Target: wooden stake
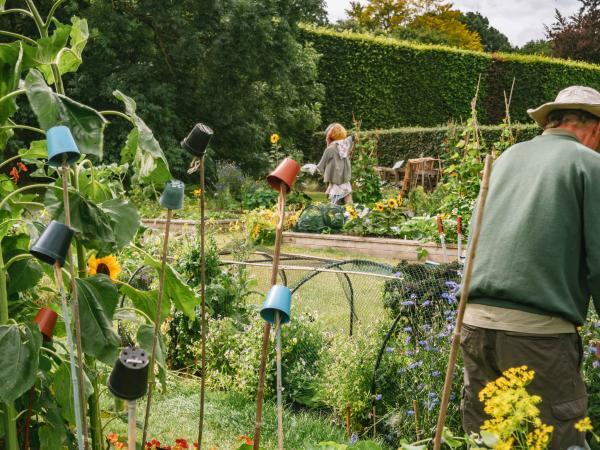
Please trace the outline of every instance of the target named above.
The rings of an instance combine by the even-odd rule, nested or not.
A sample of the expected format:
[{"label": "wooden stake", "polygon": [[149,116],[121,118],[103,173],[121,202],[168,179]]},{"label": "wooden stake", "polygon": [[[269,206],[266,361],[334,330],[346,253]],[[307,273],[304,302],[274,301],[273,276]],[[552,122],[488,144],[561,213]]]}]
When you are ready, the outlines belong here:
[{"label": "wooden stake", "polygon": [[142,445],[146,442],[149,423],[152,396],[155,383],[155,373],[154,369],[158,342],[158,337],[160,332],[162,304],[164,295],[164,289],[169,237],[170,231],[170,226],[172,215],[172,209],[167,209],[167,219],[165,229],[165,235],[163,245],[160,275],[159,282],[159,292],[156,306],[155,325],[154,329],[151,354],[149,362],[149,371],[148,390],[145,414],[142,437]]},{"label": "wooden stake", "polygon": [[204,155],[200,162],[200,187],[201,191],[200,202],[200,228],[201,250],[200,278],[201,284],[201,381],[200,404],[199,422],[198,431],[198,449],[201,450],[202,446],[205,403],[206,377],[206,348],[207,326],[208,326],[206,314],[206,264],[205,241],[205,176]]},{"label": "wooden stake", "polygon": [[[78,391],[81,402],[79,407],[82,420],[82,430],[85,450],[89,450],[89,439],[87,421],[87,416],[85,406],[85,397],[83,357],[79,306],[73,256],[70,246],[67,257],[68,258],[71,289],[71,306],[75,330],[75,345],[77,353]],[[65,221],[65,225],[71,227],[70,205],[68,188],[69,166],[66,160],[66,154],[65,154],[62,167],[62,178],[63,198]]]},{"label": "wooden stake", "polygon": [[[128,401],[128,450],[136,450],[136,400]],[[144,447],[145,439],[142,443],[142,448]]]},{"label": "wooden stake", "polygon": [[[259,450],[261,433],[265,376],[271,327],[270,323],[265,322],[263,332],[263,336],[261,354],[261,360],[259,370],[259,381],[257,395],[255,430],[253,444],[253,450]],[[278,269],[281,251],[283,227],[285,218],[285,208],[286,202],[287,186],[282,182],[278,202],[279,221],[276,230],[276,237],[273,257],[271,277],[271,286],[275,285],[277,281]]]},{"label": "wooden stake", "polygon": [[421,440],[421,436],[422,434],[420,428],[419,418],[418,405],[417,401],[414,398],[412,402],[413,404],[413,408],[415,421],[416,435],[416,440],[419,441]]},{"label": "wooden stake", "polygon": [[486,156],[483,176],[480,191],[475,224],[471,238],[471,243],[468,249],[465,267],[465,272],[462,285],[461,294],[453,336],[442,396],[434,440],[434,450],[440,450],[442,436],[453,379],[460,341],[460,337],[465,310],[469,294],[473,264],[476,254],[487,196],[492,168],[493,155],[489,154]]},{"label": "wooden stake", "polygon": [[53,265],[56,286],[59,290],[61,298],[61,307],[67,335],[67,345],[70,361],[70,373],[73,392],[74,410],[75,415],[78,449],[82,450],[86,444],[86,440],[83,433],[83,422],[85,422],[85,415],[82,415],[82,397],[80,396],[78,374],[74,355],[75,353],[67,303],[65,290],[62,278],[62,271],[58,262]]},{"label": "wooden stake", "polygon": [[352,436],[351,435],[351,409],[350,404],[347,404],[346,407],[346,432],[348,437]]}]

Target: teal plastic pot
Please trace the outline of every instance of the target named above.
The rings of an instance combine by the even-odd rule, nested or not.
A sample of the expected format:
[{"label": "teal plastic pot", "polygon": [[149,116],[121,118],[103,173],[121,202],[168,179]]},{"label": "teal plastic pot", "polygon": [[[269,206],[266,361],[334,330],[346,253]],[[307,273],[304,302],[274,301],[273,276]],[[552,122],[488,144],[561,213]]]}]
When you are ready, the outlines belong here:
[{"label": "teal plastic pot", "polygon": [[57,221],[51,221],[34,245],[31,247],[30,252],[33,256],[45,263],[52,265],[58,262],[61,267],[64,266],[65,260],[75,231],[71,228]]},{"label": "teal plastic pot", "polygon": [[164,190],[160,198],[160,203],[163,208],[171,210],[178,210],[183,208],[184,198],[184,194],[185,184],[179,180],[174,179],[169,181],[166,185]]},{"label": "teal plastic pot", "polygon": [[110,391],[115,397],[125,400],[136,400],[144,396],[147,393],[149,356],[145,350],[134,347],[128,347],[122,350],[117,360],[109,377],[107,384]]},{"label": "teal plastic pot", "polygon": [[260,311],[261,317],[266,321],[274,325],[276,321],[276,313],[279,313],[281,317],[281,323],[284,324],[290,321],[291,306],[292,292],[288,287],[281,285],[272,286]]},{"label": "teal plastic pot", "polygon": [[62,166],[64,159],[70,165],[76,162],[80,156],[80,152],[76,144],[69,128],[63,125],[58,125],[47,130],[46,134],[48,149],[48,164],[53,167],[57,167]]},{"label": "teal plastic pot", "polygon": [[181,147],[189,152],[196,157],[200,157],[204,156],[207,147],[214,133],[212,129],[206,125],[198,122],[194,127],[189,134],[181,143]]}]

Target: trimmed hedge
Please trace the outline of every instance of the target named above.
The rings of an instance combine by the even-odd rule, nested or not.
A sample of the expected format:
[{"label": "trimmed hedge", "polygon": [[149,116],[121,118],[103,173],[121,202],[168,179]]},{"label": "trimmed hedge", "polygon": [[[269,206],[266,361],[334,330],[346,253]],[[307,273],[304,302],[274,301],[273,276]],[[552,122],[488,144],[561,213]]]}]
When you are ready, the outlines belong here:
[{"label": "trimmed hedge", "polygon": [[[448,127],[442,127],[422,128],[412,127],[394,129],[361,131],[361,139],[373,136],[377,139],[377,154],[380,166],[392,166],[397,160],[406,160],[423,156],[439,156],[444,150],[443,144],[447,137]],[[324,133],[315,133],[311,141],[304,150],[305,159],[312,162],[318,162],[325,148]],[[513,129],[516,135],[517,141],[529,140],[542,132],[538,125],[515,125]],[[489,144],[498,141],[502,130],[501,126],[482,126],[481,129],[484,140]]]},{"label": "trimmed hedge", "polygon": [[538,56],[476,52],[441,46],[410,43],[383,37],[336,31],[326,28],[303,26],[301,31],[303,39],[310,42],[322,56],[319,63],[319,81],[325,86],[326,96],[321,112],[324,124],[338,121],[350,126],[353,114],[362,121],[363,128],[390,128],[408,126],[433,126],[468,117],[470,113],[470,102],[475,93],[478,77],[482,75],[478,106],[480,123],[497,124],[504,116],[504,91],[510,91],[512,80],[516,79],[511,108],[512,120],[530,124],[526,110],[554,99],[559,90],[567,86],[579,84],[600,88],[600,66],[585,63]]}]

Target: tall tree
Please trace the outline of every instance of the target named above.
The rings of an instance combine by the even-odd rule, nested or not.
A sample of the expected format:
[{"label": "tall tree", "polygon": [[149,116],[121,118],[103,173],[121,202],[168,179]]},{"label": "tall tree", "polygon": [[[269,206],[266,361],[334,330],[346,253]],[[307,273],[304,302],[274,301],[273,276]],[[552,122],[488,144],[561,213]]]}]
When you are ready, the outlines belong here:
[{"label": "tall tree", "polygon": [[356,21],[363,27],[372,31],[379,29],[389,32],[394,31],[406,23],[415,11],[413,3],[409,0],[370,0],[366,6],[357,1],[350,1],[350,7],[346,12],[348,16]]},{"label": "tall tree", "polygon": [[471,31],[479,34],[483,47],[486,52],[509,52],[514,50],[506,36],[494,27],[490,26],[489,19],[478,12],[468,12],[461,15],[458,20],[466,26]]},{"label": "tall tree", "polygon": [[552,56],[553,52],[551,47],[550,42],[544,39],[539,39],[537,40],[531,40],[526,43],[521,47],[515,50],[517,53],[526,54],[546,56]]},{"label": "tall tree", "polygon": [[578,0],[581,5],[577,13],[569,17],[565,17],[556,9],[555,23],[546,28],[546,33],[549,40],[554,55],[562,58],[566,58],[582,60],[594,63],[600,63],[600,0]]}]

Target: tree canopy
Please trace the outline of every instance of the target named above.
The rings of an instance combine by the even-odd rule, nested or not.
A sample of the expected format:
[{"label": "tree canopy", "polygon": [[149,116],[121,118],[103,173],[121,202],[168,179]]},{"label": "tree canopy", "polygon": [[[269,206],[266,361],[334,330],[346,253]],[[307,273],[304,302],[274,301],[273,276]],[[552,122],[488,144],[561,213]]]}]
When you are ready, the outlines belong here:
[{"label": "tree canopy", "polygon": [[488,52],[509,52],[513,50],[507,36],[502,33],[494,27],[491,26],[487,17],[478,12],[467,12],[458,17],[458,20],[466,26],[471,31],[477,33],[480,37],[484,50]]}]

